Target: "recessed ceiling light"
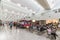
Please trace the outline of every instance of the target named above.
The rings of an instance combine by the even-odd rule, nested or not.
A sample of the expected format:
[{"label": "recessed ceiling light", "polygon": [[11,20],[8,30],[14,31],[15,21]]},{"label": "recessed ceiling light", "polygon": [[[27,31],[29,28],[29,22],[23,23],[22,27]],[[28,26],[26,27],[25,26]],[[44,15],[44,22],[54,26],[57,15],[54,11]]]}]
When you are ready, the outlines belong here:
[{"label": "recessed ceiling light", "polygon": [[10,0],[6,0],[10,2],[12,1]]},{"label": "recessed ceiling light", "polygon": [[11,12],[14,13],[14,11]]},{"label": "recessed ceiling light", "polygon": [[32,22],[35,22],[37,20],[32,20]]},{"label": "recessed ceiling light", "polygon": [[20,6],[22,5],[18,3],[17,5]]},{"label": "recessed ceiling light", "polygon": [[25,9],[28,9],[26,6]]},{"label": "recessed ceiling light", "polygon": [[4,9],[5,12],[8,12],[8,9]]},{"label": "recessed ceiling light", "polygon": [[37,13],[35,11],[32,13]]},{"label": "recessed ceiling light", "polygon": [[33,11],[31,9],[28,11]]},{"label": "recessed ceiling light", "polygon": [[19,13],[18,11],[17,15],[21,14]]}]

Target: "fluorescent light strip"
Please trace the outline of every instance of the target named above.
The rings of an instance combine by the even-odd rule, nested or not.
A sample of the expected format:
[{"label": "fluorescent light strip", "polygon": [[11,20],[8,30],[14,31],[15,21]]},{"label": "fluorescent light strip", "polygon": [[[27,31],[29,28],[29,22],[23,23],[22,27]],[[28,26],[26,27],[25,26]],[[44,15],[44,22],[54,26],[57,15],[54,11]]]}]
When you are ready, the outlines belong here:
[{"label": "fluorescent light strip", "polygon": [[44,9],[36,0],[33,0],[34,3],[38,5],[41,9],[41,10],[45,10]]},{"label": "fluorescent light strip", "polygon": [[47,0],[48,3],[51,8],[51,10],[54,6],[54,1],[56,0]]}]

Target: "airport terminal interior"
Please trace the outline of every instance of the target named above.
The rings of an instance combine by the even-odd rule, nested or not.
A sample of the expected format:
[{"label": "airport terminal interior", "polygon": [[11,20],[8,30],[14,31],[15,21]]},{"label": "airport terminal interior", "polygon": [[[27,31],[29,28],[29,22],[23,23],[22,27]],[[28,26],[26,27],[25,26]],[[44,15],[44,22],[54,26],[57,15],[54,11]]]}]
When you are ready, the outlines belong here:
[{"label": "airport terminal interior", "polygon": [[0,0],[0,40],[60,40],[60,0]]}]

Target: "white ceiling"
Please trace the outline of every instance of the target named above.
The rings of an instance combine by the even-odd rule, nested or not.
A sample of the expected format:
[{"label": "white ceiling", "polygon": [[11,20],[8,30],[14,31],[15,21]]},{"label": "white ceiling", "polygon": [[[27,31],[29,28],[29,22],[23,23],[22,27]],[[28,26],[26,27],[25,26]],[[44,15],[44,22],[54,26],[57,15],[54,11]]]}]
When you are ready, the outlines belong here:
[{"label": "white ceiling", "polygon": [[22,7],[27,7],[27,8],[37,12],[44,9],[41,5],[40,5],[34,0],[16,0],[18,1],[14,0],[10,0],[16,4],[18,3],[21,4]]},{"label": "white ceiling", "polygon": [[[59,6],[60,2],[59,0],[52,0],[54,1],[50,0],[47,0],[49,4],[49,5],[51,8],[51,10],[46,10],[37,2],[35,1],[37,0],[2,0],[1,4],[0,5],[0,11],[1,9],[0,14],[0,19],[5,20],[12,21],[16,21],[21,19],[25,19],[24,18],[28,20],[30,20],[31,18],[31,20],[35,19],[36,20],[42,20],[51,19],[55,18],[53,19],[58,18],[60,18],[60,13],[57,13],[57,14],[52,11],[52,10],[60,8],[60,4]],[[36,15],[31,14],[34,13]],[[58,15],[58,16],[57,17],[57,15]]]}]

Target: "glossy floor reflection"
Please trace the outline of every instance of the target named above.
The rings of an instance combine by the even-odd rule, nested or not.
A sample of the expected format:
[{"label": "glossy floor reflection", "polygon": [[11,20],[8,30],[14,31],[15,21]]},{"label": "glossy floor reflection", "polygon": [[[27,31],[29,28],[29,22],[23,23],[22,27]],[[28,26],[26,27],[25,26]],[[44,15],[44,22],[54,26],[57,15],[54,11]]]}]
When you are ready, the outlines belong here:
[{"label": "glossy floor reflection", "polygon": [[0,40],[49,40],[49,39],[43,36],[39,36],[33,33],[28,32],[28,31],[21,29],[17,29],[13,28],[12,30],[8,29],[10,28],[6,26],[5,27],[1,28],[3,27],[0,28]]}]

